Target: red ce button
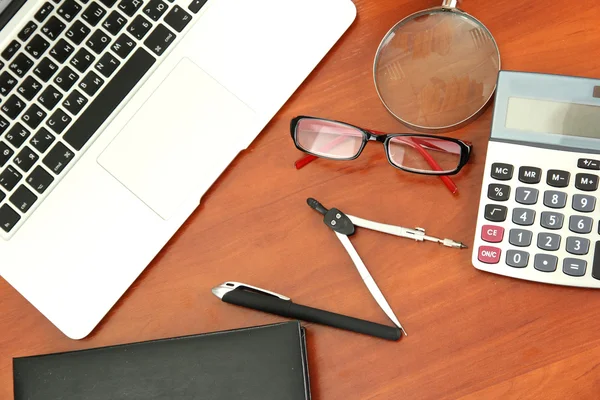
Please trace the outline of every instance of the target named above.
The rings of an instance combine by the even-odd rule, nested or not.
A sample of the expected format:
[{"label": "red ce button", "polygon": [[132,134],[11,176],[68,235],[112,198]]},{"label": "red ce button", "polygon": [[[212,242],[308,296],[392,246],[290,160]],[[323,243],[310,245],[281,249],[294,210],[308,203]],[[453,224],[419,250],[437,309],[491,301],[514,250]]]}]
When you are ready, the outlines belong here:
[{"label": "red ce button", "polygon": [[504,228],[492,225],[484,225],[482,228],[482,239],[487,242],[494,243],[498,243],[502,241],[504,233]]}]

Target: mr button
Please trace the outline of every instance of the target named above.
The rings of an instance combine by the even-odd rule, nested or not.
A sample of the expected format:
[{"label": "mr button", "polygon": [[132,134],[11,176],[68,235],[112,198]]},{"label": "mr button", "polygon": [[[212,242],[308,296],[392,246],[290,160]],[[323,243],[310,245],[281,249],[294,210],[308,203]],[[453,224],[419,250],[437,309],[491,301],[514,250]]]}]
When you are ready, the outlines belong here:
[{"label": "mr button", "polygon": [[590,174],[581,173],[576,175],[576,181],[575,185],[577,189],[585,191],[595,191],[598,187],[598,176]]},{"label": "mr button", "polygon": [[478,261],[488,264],[497,264],[500,259],[501,251],[499,248],[488,246],[480,246],[478,250]]},{"label": "mr button", "polygon": [[541,179],[541,169],[539,168],[527,166],[524,166],[519,168],[519,181],[526,183],[532,184],[539,183]]}]

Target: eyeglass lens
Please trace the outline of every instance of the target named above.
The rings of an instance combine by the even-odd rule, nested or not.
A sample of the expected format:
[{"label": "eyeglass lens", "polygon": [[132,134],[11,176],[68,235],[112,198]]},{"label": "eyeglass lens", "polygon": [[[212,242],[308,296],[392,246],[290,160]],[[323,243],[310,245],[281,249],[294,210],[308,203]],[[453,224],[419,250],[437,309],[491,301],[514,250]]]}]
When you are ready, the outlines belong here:
[{"label": "eyeglass lens", "polygon": [[[415,135],[416,136],[392,136],[387,145],[388,156],[391,163],[396,166],[410,171],[428,173],[441,173],[454,171],[459,166],[461,158],[461,146],[457,143],[446,139]],[[300,148],[307,152],[318,156],[336,159],[351,159],[359,153],[365,139],[364,134],[360,129],[338,122],[326,120],[303,118],[296,124],[295,137],[296,142]]]}]

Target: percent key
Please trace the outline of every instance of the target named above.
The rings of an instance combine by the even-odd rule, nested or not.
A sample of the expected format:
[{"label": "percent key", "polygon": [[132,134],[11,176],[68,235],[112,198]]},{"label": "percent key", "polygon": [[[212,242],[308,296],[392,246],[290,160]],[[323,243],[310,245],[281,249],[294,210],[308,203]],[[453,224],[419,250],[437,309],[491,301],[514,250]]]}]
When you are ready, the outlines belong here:
[{"label": "percent key", "polygon": [[488,188],[488,198],[492,200],[499,201],[505,201],[509,199],[510,195],[510,187],[506,185],[498,184],[490,184]]}]

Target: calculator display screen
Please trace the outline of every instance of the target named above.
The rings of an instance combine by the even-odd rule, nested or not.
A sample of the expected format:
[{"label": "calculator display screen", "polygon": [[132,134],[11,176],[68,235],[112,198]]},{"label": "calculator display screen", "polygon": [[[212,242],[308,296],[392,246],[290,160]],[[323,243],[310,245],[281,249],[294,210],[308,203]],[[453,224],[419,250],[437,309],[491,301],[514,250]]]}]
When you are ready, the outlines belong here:
[{"label": "calculator display screen", "polygon": [[597,106],[517,97],[509,97],[505,124],[506,128],[524,131],[593,138],[600,138],[600,107]]}]

